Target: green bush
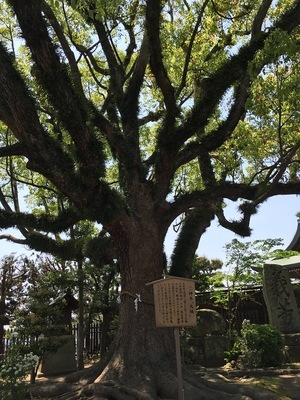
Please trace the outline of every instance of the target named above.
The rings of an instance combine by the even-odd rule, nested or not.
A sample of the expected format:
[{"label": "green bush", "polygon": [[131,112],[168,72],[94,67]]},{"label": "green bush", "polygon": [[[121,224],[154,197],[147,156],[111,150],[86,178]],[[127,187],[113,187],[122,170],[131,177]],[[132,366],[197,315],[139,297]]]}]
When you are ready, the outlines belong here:
[{"label": "green bush", "polygon": [[22,354],[19,352],[19,348],[17,342],[17,334],[13,332],[10,336],[10,343],[7,356],[0,359],[0,400],[24,400],[26,397],[26,391],[28,384],[26,381],[26,376],[30,374],[38,361],[38,357],[32,353]]},{"label": "green bush", "polygon": [[277,367],[281,366],[284,360],[284,338],[280,331],[273,326],[266,324],[260,325],[252,324],[248,321],[245,320],[243,323],[240,337],[236,341],[230,355],[236,354],[238,364],[244,367],[254,368]]}]

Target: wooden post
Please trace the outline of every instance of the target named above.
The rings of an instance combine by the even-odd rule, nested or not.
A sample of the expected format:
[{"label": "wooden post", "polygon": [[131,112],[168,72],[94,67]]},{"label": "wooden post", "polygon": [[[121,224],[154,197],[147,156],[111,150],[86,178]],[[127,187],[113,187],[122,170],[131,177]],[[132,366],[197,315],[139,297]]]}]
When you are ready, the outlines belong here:
[{"label": "wooden post", "polygon": [[176,327],[174,330],[175,337],[176,357],[177,370],[178,390],[178,400],[184,400],[184,393],[182,375],[182,370],[181,357],[180,342],[179,327]]},{"label": "wooden post", "polygon": [[172,276],[164,276],[164,278],[145,284],[148,285],[153,285],[154,302],[155,310],[155,316],[156,326],[164,328],[169,327],[174,327],[177,371],[178,389],[178,400],[184,400],[184,394],[182,374],[182,369],[180,343],[179,327],[196,326],[197,324],[195,290],[195,281],[196,280]]}]

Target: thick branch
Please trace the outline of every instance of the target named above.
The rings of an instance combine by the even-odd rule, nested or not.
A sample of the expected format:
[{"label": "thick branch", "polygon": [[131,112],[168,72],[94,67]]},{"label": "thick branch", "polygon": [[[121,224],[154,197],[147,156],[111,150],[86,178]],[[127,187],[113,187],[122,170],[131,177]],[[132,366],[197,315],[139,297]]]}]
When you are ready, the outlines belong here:
[{"label": "thick branch", "polygon": [[139,55],[135,63],[132,75],[129,81],[127,89],[124,98],[124,105],[122,108],[122,120],[126,146],[118,146],[119,158],[125,165],[127,170],[130,171],[130,175],[127,179],[128,182],[134,180],[133,168],[138,169],[138,179],[145,179],[140,156],[139,129],[138,111],[140,90],[142,85],[145,72],[148,61],[148,42],[147,38],[144,38],[141,47]]},{"label": "thick branch", "polygon": [[229,230],[243,237],[250,236],[251,232],[250,226],[249,228],[251,216],[257,212],[256,207],[252,207],[250,203],[248,208],[247,206],[243,209],[242,216],[239,220],[230,220],[232,221],[227,220],[225,216],[222,208],[220,207],[216,210],[216,214],[220,225]]},{"label": "thick branch", "polygon": [[[250,186],[246,184],[235,184],[227,182],[211,187],[201,191],[195,191],[178,197],[174,202],[169,204],[169,207],[165,218],[170,225],[174,219],[190,208],[202,208],[206,206],[208,207],[218,207],[221,200],[226,199],[233,201],[240,199],[249,200],[256,207],[268,198],[277,195],[285,195],[298,194],[300,191],[300,181],[296,182],[270,184],[264,183]],[[267,196],[260,197],[266,192]],[[261,198],[260,202],[257,201]]]},{"label": "thick branch", "polygon": [[214,217],[213,211],[206,208],[204,209],[194,209],[187,213],[182,225],[171,259],[171,264],[170,275],[180,276],[188,278],[192,278],[192,263],[197,249],[199,245],[199,240],[203,234],[210,225]]},{"label": "thick branch", "polygon": [[[27,89],[23,80],[13,66],[13,61],[9,56],[4,48],[0,44],[0,90],[1,94],[0,109],[0,117],[13,133],[20,143],[13,148],[21,152],[28,160],[28,168],[40,173],[53,182],[60,190],[71,198],[78,199],[78,179],[74,172],[74,163],[58,142],[45,131],[41,125],[37,113],[36,106]],[[8,150],[8,148],[4,148],[3,152]]]},{"label": "thick branch", "polygon": [[88,126],[89,115],[88,114],[88,104],[83,96],[79,99],[78,95],[74,89],[66,70],[60,61],[53,44],[49,36],[47,26],[43,19],[39,2],[33,1],[12,0],[11,2],[19,22],[22,32],[27,44],[30,48],[32,57],[38,69],[37,77],[50,96],[51,102],[55,105],[60,119],[72,137],[77,151],[77,156],[85,167],[86,172],[89,176],[97,174],[98,177],[102,168],[103,156],[100,151],[101,146]]},{"label": "thick branch", "polygon": [[37,232],[31,232],[27,234],[25,239],[21,239],[9,234],[4,234],[0,235],[0,240],[7,240],[13,243],[28,246],[33,250],[51,254],[59,257],[64,260],[76,260],[79,258],[85,257],[90,258],[92,262],[96,265],[108,264],[118,257],[117,251],[110,237],[101,237],[101,236],[91,239],[86,243],[85,239],[58,240]]},{"label": "thick branch", "polygon": [[259,34],[261,33],[261,29],[263,22],[272,3],[272,0],[263,0],[261,5],[253,22],[252,26],[252,30],[251,35],[252,33],[252,38],[254,38]]},{"label": "thick branch", "polygon": [[160,30],[160,24],[161,2],[157,0],[150,0],[147,2],[146,17],[146,28],[149,40],[150,48],[150,66],[153,73],[155,77],[157,83],[162,92],[164,98],[164,102],[167,110],[170,116],[175,116],[177,113],[177,109],[175,97],[174,89],[169,78],[163,62],[162,52],[162,48],[159,34]]},{"label": "thick branch", "polygon": [[207,149],[202,148],[198,156],[198,162],[203,182],[206,188],[213,186],[216,184],[216,178],[214,172],[213,166],[211,160],[211,158],[209,152],[205,150]]},{"label": "thick branch", "polygon": [[[26,87],[22,79],[13,66],[13,60],[8,54],[5,48],[0,43],[0,71],[1,69],[0,80],[1,97],[0,106],[0,117],[11,130],[24,147],[25,151],[25,156],[29,151],[29,147],[39,148],[41,142],[44,143],[46,137],[41,129],[34,102],[30,96]],[[25,137],[24,132],[31,133],[28,137]]]},{"label": "thick branch", "polygon": [[125,80],[125,74],[122,65],[118,62],[117,58],[109,41],[109,35],[103,23],[99,20],[95,20],[94,25],[98,35],[100,42],[108,63],[110,72],[112,90],[114,98],[120,109],[122,109],[123,95],[123,87]]},{"label": "thick branch", "polygon": [[14,236],[10,234],[1,234],[0,236],[0,240],[6,240],[8,241],[16,244],[27,245],[27,240],[25,239],[21,239]]},{"label": "thick branch", "polygon": [[0,147],[0,157],[15,156],[22,156],[25,154],[25,150],[24,146],[19,143],[17,143],[8,146]]},{"label": "thick branch", "polygon": [[198,142],[188,142],[179,153],[176,159],[176,165],[173,167],[176,169],[199,156],[203,156],[203,152],[210,152],[220,147],[227,140],[234,130],[241,119],[245,112],[245,104],[248,97],[248,90],[250,83],[249,77],[247,75],[237,89],[234,103],[231,108],[227,118],[217,129],[206,135]]},{"label": "thick branch", "polygon": [[[125,132],[126,130],[126,126],[132,122],[133,120],[136,128],[138,127],[138,121],[137,117],[138,111],[138,102],[140,91],[142,85],[145,72],[148,61],[149,53],[149,44],[147,38],[145,37],[142,43],[140,51],[137,59],[135,63],[132,75],[129,81],[125,96],[124,97],[124,111],[122,117]],[[137,131],[135,135],[137,136]],[[136,140],[139,138],[137,137]]]},{"label": "thick branch", "polygon": [[126,51],[126,56],[123,61],[124,67],[125,70],[130,63],[136,47],[136,41],[134,29],[134,24],[135,20],[138,10],[139,4],[139,0],[136,0],[132,2],[130,17],[129,23],[123,22],[123,24],[128,34],[129,38],[129,42]]},{"label": "thick branch", "polygon": [[59,39],[65,54],[69,62],[72,73],[74,84],[75,82],[76,90],[83,96],[83,89],[81,81],[81,77],[74,54],[70,47],[66,38],[64,35],[63,30],[51,8],[46,2],[47,1],[42,0],[42,7],[45,14],[49,20],[55,32]]},{"label": "thick branch", "polygon": [[78,241],[72,239],[62,241],[53,239],[45,235],[35,232],[31,232],[26,239],[26,245],[33,249],[33,250],[51,254],[59,257],[64,260],[77,260],[82,258],[82,244],[80,240]]},{"label": "thick branch", "polygon": [[219,127],[218,129],[205,136],[206,137],[200,141],[205,147],[209,151],[219,148],[227,140],[234,130],[245,113],[245,104],[247,100],[248,96],[248,90],[250,86],[250,78],[247,73],[245,77],[241,82],[236,91],[234,103],[231,108],[227,118]]},{"label": "thick branch", "polygon": [[28,228],[39,230],[46,232],[57,233],[62,232],[66,230],[82,219],[82,216],[80,216],[76,213],[70,210],[62,213],[56,217],[45,216],[36,216],[32,214],[22,213],[18,213],[0,210],[0,228],[11,228],[16,227],[19,225]]}]

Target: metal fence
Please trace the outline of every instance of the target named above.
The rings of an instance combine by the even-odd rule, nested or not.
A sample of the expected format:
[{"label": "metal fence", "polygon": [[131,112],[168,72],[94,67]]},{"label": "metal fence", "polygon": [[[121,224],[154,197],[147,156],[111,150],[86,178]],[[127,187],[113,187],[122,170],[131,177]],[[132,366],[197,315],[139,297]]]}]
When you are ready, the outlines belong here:
[{"label": "metal fence", "polygon": [[[88,357],[89,356],[98,355],[100,352],[100,348],[102,329],[102,324],[100,323],[93,323],[86,327],[84,337],[84,341],[83,348],[84,346],[84,351]],[[75,343],[77,343],[78,335],[78,324],[72,324],[71,330],[71,334],[74,335],[75,339]]]}]

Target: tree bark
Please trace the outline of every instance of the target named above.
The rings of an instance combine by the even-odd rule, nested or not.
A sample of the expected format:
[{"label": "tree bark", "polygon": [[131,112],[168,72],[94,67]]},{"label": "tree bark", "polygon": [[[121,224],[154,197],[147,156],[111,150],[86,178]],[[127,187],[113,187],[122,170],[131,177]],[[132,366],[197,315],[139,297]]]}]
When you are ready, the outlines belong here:
[{"label": "tree bark", "polygon": [[82,260],[78,260],[77,262],[78,274],[78,298],[79,302],[78,315],[78,327],[77,350],[77,369],[79,370],[83,370],[84,368],[84,312],[84,298],[83,291],[84,289],[82,265]]},{"label": "tree bark", "polygon": [[[123,246],[120,250],[121,257],[120,261],[121,275],[120,310],[118,329],[115,344],[115,351],[107,367],[99,377],[97,381],[116,380],[121,384],[128,386],[140,391],[146,391],[153,394],[158,392],[157,384],[159,375],[164,371],[176,370],[174,339],[172,329],[164,328],[156,328],[155,322],[154,303],[152,286],[147,284],[162,277],[164,266],[163,245],[164,235],[162,227],[152,218],[133,219],[127,225],[126,233],[121,234]],[[127,243],[125,248],[123,242]],[[124,242],[124,235],[127,236]]]}]

